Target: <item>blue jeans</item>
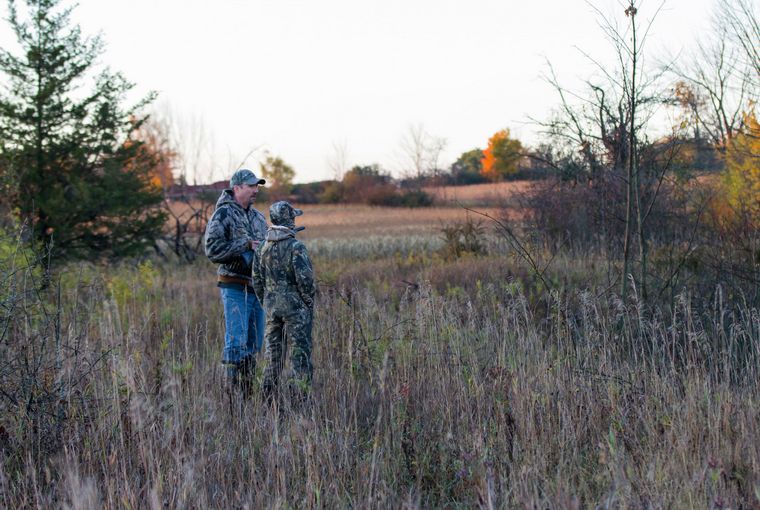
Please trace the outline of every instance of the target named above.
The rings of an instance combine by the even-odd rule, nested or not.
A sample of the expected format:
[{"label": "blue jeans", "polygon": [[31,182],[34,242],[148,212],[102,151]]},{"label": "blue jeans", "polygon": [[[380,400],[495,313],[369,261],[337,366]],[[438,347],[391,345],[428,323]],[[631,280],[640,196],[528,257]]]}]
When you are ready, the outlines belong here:
[{"label": "blue jeans", "polygon": [[222,359],[222,363],[238,363],[245,357],[261,351],[263,340],[265,324],[265,318],[263,309],[254,293],[249,289],[234,287],[220,287],[225,320],[225,342]]}]

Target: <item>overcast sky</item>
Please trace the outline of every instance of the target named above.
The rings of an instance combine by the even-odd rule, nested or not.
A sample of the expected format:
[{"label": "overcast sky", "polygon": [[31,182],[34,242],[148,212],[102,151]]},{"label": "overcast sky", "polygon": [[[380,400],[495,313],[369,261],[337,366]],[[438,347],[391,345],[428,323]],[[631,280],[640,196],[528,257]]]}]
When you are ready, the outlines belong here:
[{"label": "overcast sky", "polygon": [[[536,143],[537,133],[527,117],[546,118],[557,103],[556,94],[541,78],[550,59],[564,83],[571,85],[591,72],[578,47],[605,62],[610,53],[592,7],[582,0],[249,0],[80,0],[73,16],[87,35],[101,32],[108,46],[103,61],[138,84],[138,91],[156,90],[160,94],[157,108],[190,131],[198,132],[201,124],[207,135],[200,148],[215,160],[194,176],[200,182],[223,178],[253,149],[259,148],[245,163],[254,169],[265,148],[294,167],[300,182],[329,178],[334,145],[345,147],[350,165],[378,163],[397,174],[405,164],[400,142],[411,126],[422,125],[429,134],[448,140],[442,162],[451,164],[463,151],[486,146],[489,136],[504,127],[528,143]],[[714,0],[666,0],[650,32],[647,50],[650,62],[686,50],[708,26]],[[608,15],[622,14],[624,7],[616,0],[597,0],[594,5]],[[644,0],[640,6],[641,21],[649,20],[662,3],[655,0]],[[9,42],[10,33],[5,25],[0,30],[0,44]]]}]

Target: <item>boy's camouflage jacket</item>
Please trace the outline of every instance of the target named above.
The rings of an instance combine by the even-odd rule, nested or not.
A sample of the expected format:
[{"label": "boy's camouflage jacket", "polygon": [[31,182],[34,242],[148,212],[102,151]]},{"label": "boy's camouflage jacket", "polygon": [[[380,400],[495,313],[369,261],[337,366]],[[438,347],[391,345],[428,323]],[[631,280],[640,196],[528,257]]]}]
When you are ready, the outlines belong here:
[{"label": "boy's camouflage jacket", "polygon": [[295,238],[295,231],[284,226],[274,225],[267,231],[265,243],[257,249],[253,270],[253,286],[257,297],[267,310],[267,314],[271,310],[281,313],[286,313],[305,306],[309,311],[313,309],[315,290],[313,270],[305,245]]},{"label": "boy's camouflage jacket", "polygon": [[225,189],[222,193],[217,202],[215,210],[207,226],[205,236],[205,251],[207,256],[212,262],[220,264],[217,271],[218,275],[246,279],[250,284],[253,254],[249,241],[253,239],[263,243],[267,228],[265,216],[253,207],[249,207],[246,212],[235,200],[231,189]]}]

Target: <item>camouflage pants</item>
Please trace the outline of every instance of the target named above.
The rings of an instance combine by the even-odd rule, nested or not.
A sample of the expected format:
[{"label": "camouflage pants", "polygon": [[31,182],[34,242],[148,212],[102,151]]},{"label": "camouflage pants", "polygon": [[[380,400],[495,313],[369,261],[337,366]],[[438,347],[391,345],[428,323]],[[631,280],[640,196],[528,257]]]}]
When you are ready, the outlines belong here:
[{"label": "camouflage pants", "polygon": [[283,367],[289,343],[292,344],[291,361],[294,379],[307,386],[311,380],[313,369],[311,361],[312,339],[312,313],[307,307],[303,306],[280,314],[276,310],[267,309],[265,336],[267,365],[262,385],[265,397],[269,397],[276,390]]}]

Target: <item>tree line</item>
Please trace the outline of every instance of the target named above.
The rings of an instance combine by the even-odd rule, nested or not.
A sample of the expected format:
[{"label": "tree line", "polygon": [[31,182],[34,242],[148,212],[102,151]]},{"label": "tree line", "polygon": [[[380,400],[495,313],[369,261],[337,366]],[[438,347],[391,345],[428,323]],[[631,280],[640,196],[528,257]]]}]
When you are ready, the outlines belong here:
[{"label": "tree line", "polygon": [[[722,235],[743,238],[738,251],[756,253],[756,228],[760,220],[756,102],[758,97],[758,24],[755,4],[749,0],[717,2],[711,31],[701,35],[692,54],[661,58],[653,66],[644,44],[657,11],[649,11],[650,20],[642,20],[643,2],[630,1],[612,18],[596,12],[616,66],[601,65],[582,91],[566,89],[549,64],[547,79],[557,92],[558,106],[551,118],[535,120],[545,135],[538,147],[526,147],[506,129],[494,133],[482,147],[465,151],[448,167],[440,162],[447,140],[428,134],[422,126],[411,126],[401,144],[406,161],[401,179],[375,164],[346,165],[345,148],[336,147],[332,180],[294,185],[295,170],[279,156],[267,154],[259,169],[268,180],[268,198],[291,198],[304,203],[360,202],[365,204],[416,207],[432,203],[423,188],[432,185],[470,184],[520,178],[541,179],[546,183],[525,200],[534,229],[553,235],[558,242],[593,243],[621,256],[618,286],[624,296],[632,283],[641,293],[659,292],[679,277],[695,251],[694,237],[708,223]],[[133,85],[124,76],[97,65],[104,48],[101,37],[86,37],[71,20],[71,9],[59,0],[8,1],[8,22],[18,41],[18,50],[0,49],[0,70],[7,84],[0,92],[0,215],[4,231],[18,229],[37,256],[54,251],[56,259],[113,258],[145,252],[173,223],[174,252],[190,252],[180,241],[192,221],[202,221],[208,207],[199,207],[181,219],[167,206],[166,191],[177,182],[178,154],[158,122],[144,114],[155,93],[130,101]],[[660,247],[669,243],[671,265],[662,275],[651,275]],[[652,119],[665,112],[670,116],[669,132],[657,133]],[[706,186],[704,177],[711,172],[716,177]],[[590,62],[602,62],[589,53]]]}]

